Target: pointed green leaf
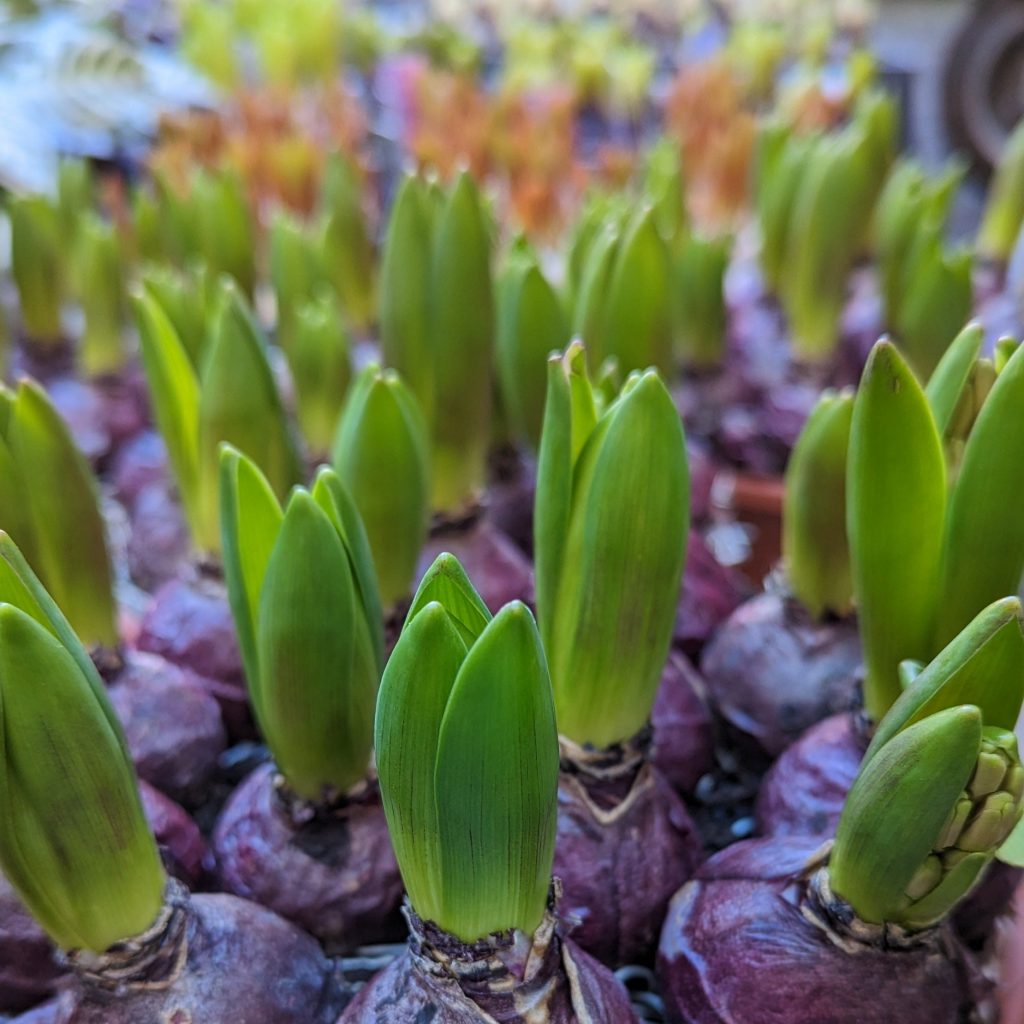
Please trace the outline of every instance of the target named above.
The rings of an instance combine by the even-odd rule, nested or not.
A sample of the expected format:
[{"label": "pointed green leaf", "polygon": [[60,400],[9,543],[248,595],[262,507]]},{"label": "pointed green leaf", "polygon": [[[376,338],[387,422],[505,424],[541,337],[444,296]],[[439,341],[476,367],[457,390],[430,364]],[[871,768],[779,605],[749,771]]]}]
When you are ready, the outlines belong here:
[{"label": "pointed green leaf", "polygon": [[585,343],[591,367],[596,366],[609,356],[607,340],[607,300],[612,271],[620,244],[620,235],[616,224],[608,222],[596,235],[590,244],[582,269],[582,274],[575,296],[572,320],[572,336]]},{"label": "pointed green leaf", "polygon": [[37,551],[37,541],[30,508],[24,497],[27,490],[27,483],[23,478],[22,470],[15,458],[6,440],[10,425],[11,413],[14,403],[14,394],[0,385],[0,528],[15,538],[22,550],[33,564],[40,565],[40,560]]},{"label": "pointed green leaf", "polygon": [[12,197],[7,204],[11,236],[11,270],[18,293],[21,320],[28,335],[38,342],[54,342],[61,337],[61,306],[65,273],[60,222],[57,209],[45,196]]},{"label": "pointed green leaf", "polygon": [[311,300],[324,278],[324,270],[317,240],[310,231],[296,219],[283,211],[278,211],[271,224],[269,236],[269,261],[270,277],[276,301],[277,321],[276,341],[287,353],[291,348],[296,334],[296,319],[300,308]]},{"label": "pointed green leaf", "polygon": [[672,248],[683,239],[688,225],[686,206],[686,190],[679,141],[666,136],[656,141],[648,151],[644,179],[644,193],[651,198],[656,225],[663,240]]},{"label": "pointed green leaf", "polygon": [[758,212],[761,235],[761,266],[770,287],[777,292],[781,289],[785,266],[788,258],[795,209],[811,164],[812,156],[820,142],[816,137],[793,136],[788,127],[779,125],[769,134],[762,133],[758,177]]},{"label": "pointed green leaf", "polygon": [[204,261],[216,276],[227,275],[234,279],[247,296],[252,296],[256,276],[254,226],[243,184],[239,176],[231,170],[206,171],[202,170],[194,178],[189,200]]},{"label": "pointed green leaf", "polygon": [[127,302],[125,291],[126,271],[122,260],[120,244],[115,226],[94,214],[89,213],[81,217],[72,251],[73,259],[72,276],[74,289],[84,314],[85,324],[80,343],[79,359],[84,372],[90,376],[114,372],[122,369],[127,356],[123,334]]},{"label": "pointed green leaf", "polygon": [[434,355],[431,342],[430,307],[433,230],[426,185],[420,177],[410,176],[402,183],[392,208],[383,248],[380,275],[380,341],[385,363],[398,371],[416,396],[428,422],[432,419],[434,404]]},{"label": "pointed green leaf", "polygon": [[998,339],[995,346],[993,361],[997,375],[1003,371],[1014,353],[1020,346],[1020,341],[1010,336],[1003,336]]},{"label": "pointed green leaf", "polygon": [[553,351],[564,349],[569,339],[569,330],[557,295],[541,271],[534,256],[512,256],[499,282],[498,301],[497,360],[503,406],[518,436],[524,438],[534,447],[538,445],[543,421],[548,357]]},{"label": "pointed green leaf", "polygon": [[855,594],[866,665],[865,710],[879,720],[899,694],[898,665],[905,658],[928,660],[932,652],[933,618],[939,574],[945,502],[945,467],[940,443],[926,398],[909,368],[891,344],[882,340],[872,350],[854,404],[848,460],[847,530],[850,544]]},{"label": "pointed green leaf", "polygon": [[905,891],[912,877],[933,849],[949,813],[972,776],[981,740],[981,715],[975,707],[961,706],[941,711],[905,729],[884,746],[863,767],[846,800],[829,863],[832,889],[850,904],[863,920],[876,923],[897,920],[906,902]]},{"label": "pointed green leaf", "polygon": [[731,240],[726,238],[703,238],[692,236],[681,243],[674,261],[672,279],[674,300],[673,309],[677,347],[685,363],[691,367],[703,368],[719,365],[724,357],[727,322],[727,312],[724,294],[724,278],[731,254]]},{"label": "pointed green leaf", "polygon": [[261,727],[280,770],[292,789],[307,800],[322,798],[331,791],[344,792],[365,776],[369,764],[378,668],[368,631],[357,606],[357,593],[349,560],[333,522],[307,491],[295,490],[288,504],[275,547],[268,562],[260,596],[256,640],[259,663]]},{"label": "pointed green leaf", "polygon": [[357,168],[342,153],[333,153],[328,159],[323,188],[323,212],[327,220],[322,244],[326,268],[342,308],[354,329],[366,330],[373,320],[376,302],[375,272],[377,261],[374,246],[363,209],[363,193]]},{"label": "pointed green leaf", "polygon": [[440,832],[434,782],[441,723],[455,679],[466,655],[467,647],[441,603],[430,602],[407,622],[384,671],[378,698],[375,725],[375,750],[382,800],[397,861],[412,906],[424,920],[440,922],[443,918],[441,871]]},{"label": "pointed green leaf", "polygon": [[333,298],[321,294],[312,301],[299,307],[295,314],[294,332],[286,355],[296,391],[296,414],[311,451],[321,453],[329,452],[352,376],[351,342]]},{"label": "pointed green leaf", "polygon": [[820,142],[811,152],[808,167],[801,177],[800,188],[794,200],[786,246],[786,258],[782,268],[781,295],[792,328],[794,351],[803,360],[821,360],[834,350],[838,337],[839,320],[846,300],[848,277],[856,258],[875,197],[872,144],[864,133],[849,132]]},{"label": "pointed green leaf", "polygon": [[546,905],[554,851],[559,754],[550,684],[536,626],[527,608],[517,601],[499,611],[465,658],[452,689],[438,739],[436,794],[443,882],[441,926],[466,942],[515,927],[531,935],[540,923]]},{"label": "pointed green leaf", "polygon": [[59,214],[62,237],[66,240],[72,239],[81,225],[83,214],[92,212],[95,208],[96,190],[90,163],[80,158],[61,158],[57,168],[57,209]]},{"label": "pointed green leaf", "polygon": [[865,758],[865,763],[899,731],[939,710],[969,703],[979,708],[985,725],[1012,729],[1018,720],[1024,695],[1024,618],[1018,598],[1004,598],[987,607],[924,668],[904,691],[878,726]]},{"label": "pointed green leaf", "polygon": [[[117,717],[107,695],[107,689],[88,653],[82,645],[70,624],[31,568],[16,544],[5,532],[0,531],[0,601],[9,603],[39,622],[53,633],[75,661],[93,693],[94,698],[116,734],[123,742]],[[123,743],[124,757],[129,758],[127,744]]]},{"label": "pointed green leaf", "polygon": [[899,665],[898,670],[901,688],[904,691],[911,686],[926,666],[920,661],[912,659],[903,659]]},{"label": "pointed green leaf", "polygon": [[114,647],[118,641],[111,569],[96,482],[88,463],[76,447],[67,426],[40,387],[25,379],[18,387],[7,430],[7,446],[19,468],[23,487],[20,497],[31,519],[32,547],[39,574],[85,644]]},{"label": "pointed green leaf", "polygon": [[366,530],[353,498],[336,473],[328,467],[320,467],[312,489],[312,497],[326,513],[340,536],[348,558],[355,585],[358,607],[361,612],[378,677],[384,662],[383,614],[375,568]]},{"label": "pointed green leaf", "polygon": [[298,460],[268,360],[265,345],[236,288],[227,287],[215,319],[213,334],[201,371],[201,389],[198,411],[198,460],[201,509],[200,534],[194,538],[201,551],[218,552],[220,539],[218,509],[219,448],[222,442],[229,443],[251,458],[266,476],[275,494],[281,499],[299,479]]},{"label": "pointed green leaf", "polygon": [[973,306],[972,255],[968,249],[946,249],[937,230],[935,236],[924,242],[921,249],[915,254],[904,281],[897,315],[894,325],[904,351],[922,380],[929,378],[954,337],[958,326],[967,319]]},{"label": "pointed green leaf", "polygon": [[201,513],[199,505],[198,427],[199,411],[199,383],[188,354],[156,296],[147,289],[134,302],[139,331],[142,360],[149,386],[155,420],[163,438],[193,538],[201,534]]},{"label": "pointed green leaf", "polygon": [[615,356],[624,374],[653,366],[667,376],[673,369],[669,271],[668,252],[655,224],[653,211],[649,208],[638,213],[625,229],[608,278],[604,315],[602,356]]},{"label": "pointed green leaf", "polygon": [[220,480],[220,512],[223,570],[251,700],[258,721],[264,721],[256,644],[259,602],[267,566],[277,540],[283,518],[282,510],[266,479],[253,462],[228,444],[221,445]]},{"label": "pointed green leaf", "polygon": [[451,622],[468,648],[474,644],[493,617],[473,586],[457,558],[448,552],[442,552],[435,560],[423,577],[408,611],[403,632],[420,612],[429,605],[436,602],[443,605]]},{"label": "pointed green leaf", "polygon": [[434,238],[431,303],[431,332],[435,379],[435,402],[430,415],[432,434],[432,505],[437,510],[457,510],[475,498],[486,482],[486,460],[491,411],[494,333],[495,328],[491,273],[491,236],[482,202],[470,175],[461,175],[441,212]]},{"label": "pointed green leaf", "polygon": [[546,651],[551,651],[552,638],[550,631],[554,618],[565,543],[568,532],[574,468],[579,455],[597,422],[597,411],[593,393],[586,371],[586,352],[580,342],[574,342],[563,355],[553,354],[548,361],[548,387],[538,464],[534,516],[536,598],[540,624]]},{"label": "pointed green leaf", "polygon": [[194,366],[199,365],[207,337],[207,293],[209,276],[201,267],[183,272],[162,264],[148,266],[142,275],[144,291],[154,299],[169,320],[180,342],[187,352]]},{"label": "pointed green leaf", "polygon": [[977,321],[970,321],[949,345],[928,381],[925,391],[940,437],[946,440],[958,409],[968,386],[984,340],[984,327]]},{"label": "pointed green leaf", "polygon": [[0,866],[38,920],[59,946],[102,952],[116,942],[138,935],[152,924],[162,904],[165,876],[145,819],[119,733],[100,709],[76,662],[55,637],[26,614],[10,605],[0,605],[0,804]]},{"label": "pointed green leaf", "polygon": [[850,611],[852,603],[852,583],[849,548],[846,533],[846,464],[853,410],[853,396],[849,392],[838,394],[826,392],[812,411],[795,445],[786,471],[783,516],[783,560],[793,592],[814,617],[819,618],[828,613],[843,615]]},{"label": "pointed green leaf", "polygon": [[921,217],[926,185],[925,173],[917,162],[903,158],[895,164],[882,189],[874,215],[875,243],[878,258],[880,283],[887,322],[892,325],[893,313],[898,307],[904,267],[914,231]]},{"label": "pointed green leaf", "polygon": [[333,449],[333,465],[354,499],[366,528],[385,608],[390,608],[409,594],[429,524],[429,472],[426,425],[413,394],[395,372],[370,365],[358,377],[339,423]]},{"label": "pointed green leaf", "polygon": [[987,202],[977,237],[977,249],[982,256],[1002,262],[1008,261],[1018,237],[1024,217],[1024,122],[1020,122],[1008,139],[999,160],[994,177],[989,189]]},{"label": "pointed green leaf", "polygon": [[588,438],[573,476],[570,515],[562,556],[564,563],[554,604],[541,613],[552,617],[545,630],[560,731],[577,742],[603,747],[631,738],[646,723],[671,640],[688,532],[688,469],[682,425],[667,390],[653,370],[631,381]]},{"label": "pointed green leaf", "polygon": [[617,211],[613,208],[622,197],[595,192],[587,198],[581,214],[573,228],[567,256],[565,292],[563,299],[564,310],[571,317],[577,308],[586,266],[588,262],[592,244],[605,227],[617,218]]},{"label": "pointed green leaf", "polygon": [[949,500],[943,552],[940,596],[934,644],[948,643],[984,606],[1003,596],[1017,592],[1024,569],[1024,523],[1008,496],[1024,492],[1024,418],[1019,413],[1024,404],[1024,351],[1017,351],[997,378],[980,411],[968,439],[958,477]]}]

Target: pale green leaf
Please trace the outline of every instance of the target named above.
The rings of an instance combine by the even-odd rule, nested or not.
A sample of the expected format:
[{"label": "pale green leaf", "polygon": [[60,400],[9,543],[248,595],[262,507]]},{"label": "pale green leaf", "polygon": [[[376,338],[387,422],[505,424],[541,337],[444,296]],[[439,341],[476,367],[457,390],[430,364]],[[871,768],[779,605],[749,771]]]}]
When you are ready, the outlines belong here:
[{"label": "pale green leaf", "polygon": [[139,330],[141,354],[153,405],[154,418],[163,438],[194,541],[201,538],[201,516],[199,494],[198,430],[199,420],[199,383],[188,354],[156,296],[147,289],[134,303]]},{"label": "pale green leaf", "polygon": [[880,719],[900,693],[898,665],[904,658],[930,659],[946,497],[945,466],[939,438],[924,394],[909,368],[892,345],[883,341],[873,348],[855,400],[848,459],[847,531],[850,545],[855,593],[866,667],[865,706],[872,718]]},{"label": "pale green leaf", "polygon": [[443,927],[466,942],[515,927],[530,935],[539,924],[547,901],[554,851],[559,754],[550,684],[536,626],[526,606],[516,602],[502,609],[480,636],[460,668],[445,711],[438,742],[436,792],[441,845]]},{"label": "pale green leaf", "polygon": [[381,795],[394,851],[411,904],[424,920],[442,921],[442,898],[440,835],[434,780],[441,724],[455,679],[468,650],[442,604],[431,602],[406,624],[385,669],[378,695],[374,742]]},{"label": "pale green leaf", "polygon": [[220,516],[224,575],[252,703],[258,721],[263,722],[263,713],[258,656],[256,647],[258,611],[264,576],[283,521],[282,510],[266,479],[252,461],[226,443],[221,448],[220,477]]},{"label": "pale green leaf", "polygon": [[437,602],[443,605],[452,623],[468,648],[474,644],[493,617],[475,589],[457,558],[450,553],[442,552],[435,560],[423,577],[408,611],[403,632],[420,612],[430,604]]},{"label": "pale green leaf", "polygon": [[969,436],[955,487],[950,495],[942,560],[942,572],[934,642],[937,647],[951,640],[983,607],[1003,596],[1017,592],[1024,569],[1024,519],[1018,514],[1010,497],[1024,492],[1024,417],[1019,414],[1024,405],[1024,352],[1018,350],[999,374],[980,411]]}]

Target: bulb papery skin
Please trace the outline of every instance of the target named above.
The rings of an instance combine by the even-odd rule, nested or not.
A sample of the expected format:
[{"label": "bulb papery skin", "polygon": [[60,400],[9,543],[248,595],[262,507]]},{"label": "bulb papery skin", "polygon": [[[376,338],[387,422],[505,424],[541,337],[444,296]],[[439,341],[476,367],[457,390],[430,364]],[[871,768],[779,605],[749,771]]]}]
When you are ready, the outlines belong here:
[{"label": "bulb papery skin", "polygon": [[677,888],[691,876],[705,855],[698,832],[684,804],[661,773],[634,744],[602,751],[580,748],[563,738],[554,873],[563,885],[562,915],[576,922],[573,940],[602,962],[612,966],[644,961],[653,950],[668,903]]},{"label": "bulb papery skin", "polygon": [[695,660],[710,639],[743,602],[749,591],[749,586],[736,570],[722,566],[697,530],[691,530],[688,539],[686,559],[673,637],[674,645]]},{"label": "bulb papery skin", "polygon": [[740,606],[712,638],[701,662],[712,703],[731,727],[752,740],[769,755],[778,756],[809,727],[830,715],[856,707],[862,662],[856,623],[852,619],[818,622],[791,596],[773,587]]},{"label": "bulb papery skin", "polygon": [[160,951],[166,955],[157,981],[142,975],[112,987],[100,972],[80,971],[75,983],[62,990],[51,1024],[166,1024],[173,1021],[215,1024],[250,1021],[266,1024],[333,1024],[352,995],[336,964],[328,958],[310,936],[262,907],[226,894],[186,896],[180,945]]},{"label": "bulb papery skin", "polygon": [[652,763],[680,794],[691,794],[699,780],[713,768],[715,737],[714,721],[708,702],[704,680],[684,655],[674,652],[670,656],[661,680],[652,710]]},{"label": "bulb papery skin", "polygon": [[623,985],[606,969],[566,938],[561,925],[549,911],[532,937],[516,931],[467,945],[410,913],[411,937],[408,949],[359,993],[337,1024],[492,1024],[636,1024],[636,1018]]},{"label": "bulb papery skin", "polygon": [[303,822],[294,820],[281,794],[275,767],[269,763],[252,772],[228,799],[212,837],[220,881],[225,890],[268,907],[316,936],[332,950],[401,939],[404,932],[399,912],[403,891],[376,786],[365,784],[360,794],[318,814]]},{"label": "bulb papery skin", "polygon": [[218,578],[199,575],[193,578],[183,577],[169,581],[156,592],[142,622],[136,645],[139,650],[159,655],[173,664],[192,671],[220,705],[225,727],[231,740],[253,738],[254,732],[234,623],[223,583]]},{"label": "bulb papery skin", "polygon": [[190,804],[199,803],[217,768],[218,759],[227,743],[219,705],[194,674],[154,655],[129,649],[125,652],[123,666],[110,681],[109,696],[124,730],[129,749],[139,777],[174,799]]},{"label": "bulb papery skin", "polygon": [[51,995],[63,970],[57,962],[51,942],[29,913],[4,877],[0,873],[0,1013],[15,1013],[25,1010]]},{"label": "bulb papery skin", "polygon": [[867,725],[856,713],[846,712],[828,717],[810,728],[780,755],[763,779],[756,806],[758,833],[769,836],[834,836],[846,797],[856,777],[868,745]]},{"label": "bulb papery skin", "polygon": [[892,926],[884,930],[858,922],[848,906],[833,898],[824,905],[819,900],[823,855],[817,839],[802,837],[742,841],[710,859],[672,901],[659,946],[658,969],[670,1024],[772,1024],[783,1020],[790,1024],[879,1024],[898,1019],[908,1024],[951,1024],[974,1019],[980,1005],[992,997],[991,988],[947,926],[910,934]]}]

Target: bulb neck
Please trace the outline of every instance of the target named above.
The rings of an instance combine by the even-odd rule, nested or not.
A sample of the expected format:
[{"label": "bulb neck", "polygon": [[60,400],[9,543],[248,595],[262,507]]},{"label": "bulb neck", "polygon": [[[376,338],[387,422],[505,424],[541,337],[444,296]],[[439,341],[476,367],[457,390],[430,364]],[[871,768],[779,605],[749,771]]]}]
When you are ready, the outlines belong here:
[{"label": "bulb neck", "polygon": [[435,979],[456,983],[467,998],[501,1020],[508,1020],[507,1010],[529,1003],[530,993],[544,991],[561,968],[562,945],[554,907],[561,894],[560,883],[555,879],[544,916],[532,936],[518,930],[495,933],[468,944],[432,922],[423,922],[407,902],[402,908],[410,927],[410,955],[416,969]]},{"label": "bulb neck", "polygon": [[581,745],[563,735],[559,735],[560,767],[563,783],[575,789],[580,799],[590,808],[593,815],[604,824],[608,824],[626,811],[653,782],[649,757],[652,744],[653,731],[649,723],[639,732],[629,739],[605,748],[596,748],[588,744]]},{"label": "bulb neck", "polygon": [[189,893],[183,883],[169,878],[162,908],[153,924],[144,932],[116,944],[100,954],[84,950],[74,950],[65,954],[65,959],[82,983],[89,987],[116,993],[126,989],[165,989],[171,986],[183,972],[188,956]]},{"label": "bulb neck", "polygon": [[889,951],[907,951],[939,947],[941,940],[941,928],[937,926],[912,931],[894,923],[878,924],[861,919],[853,907],[832,890],[828,868],[828,861],[833,843],[829,841],[810,858],[804,869],[804,891],[800,906],[804,918],[825,933],[831,942],[848,953],[854,954],[866,947]]}]

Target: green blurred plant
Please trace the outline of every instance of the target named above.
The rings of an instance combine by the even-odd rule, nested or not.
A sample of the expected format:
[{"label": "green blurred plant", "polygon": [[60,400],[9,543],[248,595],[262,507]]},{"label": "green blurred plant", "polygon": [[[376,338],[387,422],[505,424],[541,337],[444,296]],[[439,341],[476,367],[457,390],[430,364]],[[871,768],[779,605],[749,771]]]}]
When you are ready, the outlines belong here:
[{"label": "green blurred plant", "polygon": [[543,273],[536,256],[526,244],[520,244],[510,250],[498,278],[496,290],[497,322],[496,345],[498,380],[503,411],[513,435],[536,449],[540,440],[547,382],[547,359],[551,352],[562,349],[569,343],[569,329],[559,297]]},{"label": "green blurred plant", "polygon": [[414,395],[395,371],[369,365],[357,377],[339,423],[333,450],[333,465],[352,495],[366,526],[385,608],[389,611],[410,593],[429,523],[429,467],[427,427]]},{"label": "green blurred plant", "polygon": [[976,247],[980,256],[1002,263],[1008,262],[1015,246],[1024,220],[1024,121],[1020,121],[1010,136],[998,164],[988,192],[986,204],[976,238]]},{"label": "green blurred plant", "polygon": [[972,308],[972,258],[969,249],[948,247],[943,238],[951,205],[963,176],[963,168],[955,164],[933,180],[915,163],[903,160],[895,165],[882,191],[875,214],[875,237],[886,322],[920,377],[926,381]]},{"label": "green blurred plant", "polygon": [[386,364],[397,369],[417,397],[429,425],[431,443],[433,509],[452,513],[475,500],[485,483],[490,421],[495,322],[491,261],[491,228],[481,199],[470,176],[464,173],[443,197],[437,197],[423,177],[410,177],[403,183],[393,208],[383,251],[380,287],[380,340]]},{"label": "green blurred plant", "polygon": [[788,580],[794,595],[816,620],[828,615],[845,616],[852,610],[853,600],[850,555],[846,529],[846,479],[847,457],[854,400],[851,391],[835,392],[826,391],[813,409],[795,445],[786,470],[783,512],[782,558]]},{"label": "green blurred plant", "polygon": [[111,568],[97,482],[84,456],[77,449],[67,426],[39,384],[23,379],[14,392],[0,387],[0,528],[13,537],[83,642],[91,647],[115,648],[118,640]]},{"label": "green blurred plant", "polygon": [[34,341],[45,344],[58,341],[62,338],[61,308],[66,284],[67,268],[62,242],[61,218],[57,207],[45,196],[12,196],[6,201],[11,231],[11,269],[18,293],[21,322],[26,334]]},{"label": "green blurred plant", "polygon": [[224,280],[216,307],[207,319],[207,339],[198,369],[194,366],[169,317],[154,293],[146,288],[135,303],[143,363],[151,391],[156,423],[162,433],[196,550],[201,556],[218,555],[220,544],[218,516],[219,445],[227,441],[254,460],[267,477],[279,499],[299,480],[300,466],[268,359],[266,345],[242,296],[230,281]]}]

